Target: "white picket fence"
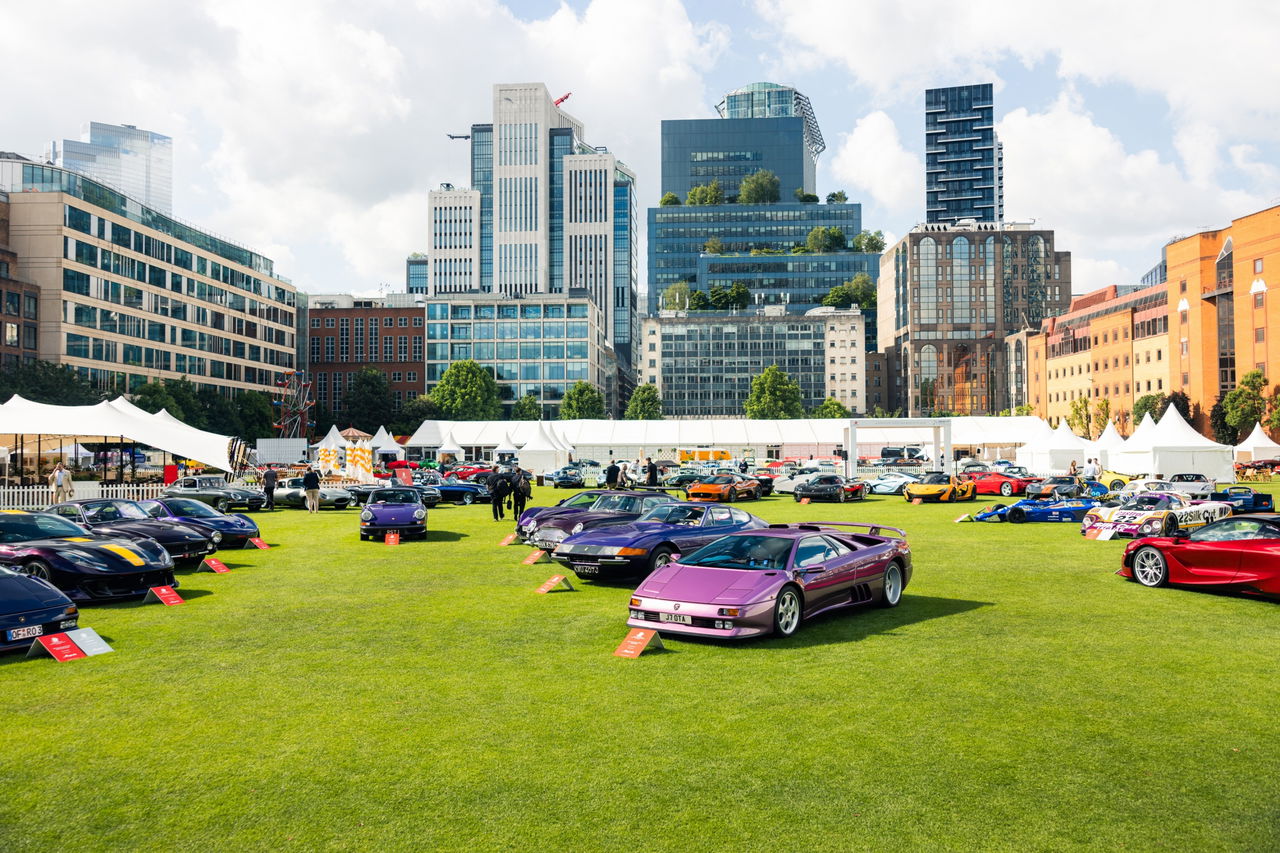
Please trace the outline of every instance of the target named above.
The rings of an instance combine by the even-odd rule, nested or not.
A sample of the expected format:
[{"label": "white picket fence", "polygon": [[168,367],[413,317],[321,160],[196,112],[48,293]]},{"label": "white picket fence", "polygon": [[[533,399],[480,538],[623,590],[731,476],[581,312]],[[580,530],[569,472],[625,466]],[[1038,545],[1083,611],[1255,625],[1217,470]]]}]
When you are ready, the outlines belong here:
[{"label": "white picket fence", "polygon": [[[163,483],[132,484],[104,483],[93,481],[80,481],[74,483],[74,498],[119,498],[131,500],[140,500],[158,497],[160,493],[165,487]],[[27,486],[17,487],[0,485],[0,509],[42,510],[52,504],[54,499],[53,490],[46,486]]]}]

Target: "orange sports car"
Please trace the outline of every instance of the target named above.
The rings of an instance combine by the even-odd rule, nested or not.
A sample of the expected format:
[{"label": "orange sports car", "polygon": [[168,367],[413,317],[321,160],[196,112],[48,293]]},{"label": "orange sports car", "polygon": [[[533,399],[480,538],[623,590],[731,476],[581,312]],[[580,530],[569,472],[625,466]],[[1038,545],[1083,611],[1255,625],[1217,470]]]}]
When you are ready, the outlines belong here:
[{"label": "orange sports car", "polygon": [[761,485],[758,481],[736,474],[721,474],[705,478],[689,487],[686,498],[691,501],[718,501],[731,502],[744,499],[759,499],[762,489]]}]

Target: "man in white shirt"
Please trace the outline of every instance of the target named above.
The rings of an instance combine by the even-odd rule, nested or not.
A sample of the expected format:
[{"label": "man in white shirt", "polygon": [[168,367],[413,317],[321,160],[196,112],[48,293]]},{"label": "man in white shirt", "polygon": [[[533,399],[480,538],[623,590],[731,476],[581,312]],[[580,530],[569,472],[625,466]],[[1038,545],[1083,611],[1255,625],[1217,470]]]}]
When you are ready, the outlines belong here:
[{"label": "man in white shirt", "polygon": [[53,491],[53,503],[60,503],[71,498],[71,485],[72,479],[70,471],[66,470],[60,461],[49,475],[48,479]]}]

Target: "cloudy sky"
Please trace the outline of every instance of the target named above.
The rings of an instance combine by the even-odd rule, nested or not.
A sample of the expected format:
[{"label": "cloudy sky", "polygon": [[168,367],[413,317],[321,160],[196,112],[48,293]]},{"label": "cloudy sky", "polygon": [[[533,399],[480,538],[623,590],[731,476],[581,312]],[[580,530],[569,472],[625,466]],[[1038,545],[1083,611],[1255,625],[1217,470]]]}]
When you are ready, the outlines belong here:
[{"label": "cloudy sky", "polygon": [[554,93],[573,92],[566,107],[586,124],[588,142],[607,146],[638,171],[642,201],[656,204],[660,119],[710,116],[724,91],[760,79],[792,84],[810,96],[829,146],[818,167],[819,194],[841,187],[862,204],[866,226],[897,237],[923,218],[923,89],[974,82],[995,82],[997,129],[1004,144],[1006,216],[1057,229],[1059,247],[1073,252],[1076,291],[1138,280],[1170,237],[1228,223],[1231,218],[1280,202],[1280,61],[1280,4],[1264,0],[1226,0],[1216,3],[1081,0],[1022,4],[977,0],[954,4],[866,0],[406,0],[191,0],[11,3],[4,15],[7,89],[0,148],[39,156],[51,139],[77,138],[87,120],[134,124],[175,137],[175,214],[252,246],[277,260],[277,270],[311,292],[402,290],[404,256],[426,247],[426,193],[441,182],[468,182],[468,149],[444,135],[486,120],[493,82],[544,81]]}]

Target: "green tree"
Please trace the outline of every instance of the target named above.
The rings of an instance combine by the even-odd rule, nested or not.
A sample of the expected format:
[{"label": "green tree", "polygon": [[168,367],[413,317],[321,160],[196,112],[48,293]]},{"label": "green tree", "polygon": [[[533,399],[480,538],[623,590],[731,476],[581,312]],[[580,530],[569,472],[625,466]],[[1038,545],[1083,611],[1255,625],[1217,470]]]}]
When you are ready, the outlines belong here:
[{"label": "green tree", "polygon": [[710,254],[723,254],[725,250],[722,240],[717,236],[713,236],[707,239],[704,245],[704,252]]},{"label": "green tree", "polygon": [[841,403],[833,397],[828,397],[820,404],[813,409],[810,414],[810,418],[829,419],[849,418],[850,414],[849,410]]},{"label": "green tree", "polygon": [[840,285],[833,286],[823,299],[821,304],[844,310],[856,304],[864,314],[874,314],[876,309],[876,286],[867,273],[857,273],[853,279]]},{"label": "green tree", "polygon": [[1111,415],[1111,403],[1109,398],[1102,398],[1095,404],[1092,419],[1092,433],[1083,437],[1090,438],[1094,435],[1101,435],[1110,419]]},{"label": "green tree", "polygon": [[751,392],[744,404],[744,410],[747,418],[756,419],[779,419],[802,418],[804,414],[801,387],[774,363],[752,379]]},{"label": "green tree", "polygon": [[602,394],[596,387],[585,381],[578,381],[565,393],[560,410],[560,419],[564,420],[581,419],[603,419],[605,414],[604,399]]},{"label": "green tree", "polygon": [[1034,414],[1034,406],[1027,404],[1022,404],[1014,408],[1013,414],[1017,416],[1028,416]]},{"label": "green tree", "polygon": [[856,235],[852,243],[853,250],[857,252],[868,253],[883,253],[885,246],[885,242],[883,232],[879,230],[872,232],[865,230]]},{"label": "green tree", "polygon": [[827,194],[826,199],[826,204],[843,204],[848,202],[846,193],[842,190],[838,190]]},{"label": "green tree", "polygon": [[868,417],[879,418],[896,418],[901,417],[901,409],[887,410],[878,404],[873,407]]},{"label": "green tree", "polygon": [[1228,393],[1221,402],[1225,423],[1234,428],[1237,432],[1251,429],[1253,424],[1264,420],[1267,406],[1263,392],[1267,384],[1266,376],[1260,370],[1253,370],[1244,374],[1239,380],[1237,388]]},{"label": "green tree", "polygon": [[819,197],[815,194],[805,192],[802,188],[796,188],[793,192],[794,197],[799,203],[815,204],[820,201]]},{"label": "green tree", "polygon": [[188,425],[201,429],[207,428],[208,421],[199,401],[197,387],[184,375],[181,379],[165,382],[166,388],[184,414],[181,419]]},{"label": "green tree", "polygon": [[467,421],[500,419],[502,410],[497,383],[491,373],[471,359],[452,362],[430,395],[445,419]]},{"label": "green tree", "polygon": [[1081,396],[1072,401],[1067,418],[1068,425],[1075,434],[1088,437],[1090,433],[1090,414],[1088,398]]},{"label": "green tree", "polygon": [[230,436],[244,436],[238,408],[232,398],[223,395],[217,388],[202,387],[197,391],[197,400],[206,417],[206,430]]},{"label": "green tree", "polygon": [[686,204],[702,206],[709,205],[720,205],[725,203],[725,197],[723,189],[717,179],[713,179],[709,184],[691,187],[686,198]]},{"label": "green tree", "polygon": [[775,203],[780,200],[780,181],[777,175],[769,170],[759,170],[745,177],[740,184],[737,199],[739,204],[762,204]]},{"label": "green tree", "polygon": [[185,413],[174,398],[162,380],[155,379],[140,386],[132,393],[130,399],[133,404],[150,413],[157,413],[163,409],[168,411],[170,415],[185,422]]},{"label": "green tree", "polygon": [[715,310],[727,310],[729,306],[728,302],[729,298],[729,289],[717,284],[712,284],[708,292],[708,297],[711,307]]},{"label": "green tree", "polygon": [[380,370],[370,367],[365,367],[358,371],[343,393],[342,399],[344,416],[351,425],[368,433],[375,433],[379,427],[391,421],[394,416],[394,405],[387,376]]},{"label": "green tree", "polygon": [[747,287],[743,282],[734,282],[728,290],[728,307],[740,309],[745,309],[750,303],[750,292]]},{"label": "green tree", "polygon": [[1158,416],[1162,418],[1169,407],[1172,406],[1180,413],[1184,420],[1190,421],[1191,417],[1191,403],[1187,393],[1180,391],[1175,391],[1168,396],[1159,411]]},{"label": "green tree", "polygon": [[250,390],[241,392],[234,401],[241,428],[241,435],[247,439],[267,438],[275,435],[275,413],[270,399],[265,393]]},{"label": "green tree", "polygon": [[1148,394],[1138,398],[1133,405],[1132,419],[1134,424],[1140,424],[1146,414],[1151,414],[1153,418],[1163,411],[1167,400],[1162,392],[1157,394]]},{"label": "green tree", "polygon": [[412,435],[427,420],[441,420],[441,414],[438,406],[433,398],[427,394],[421,394],[406,401],[396,414],[388,428],[395,435]]},{"label": "green tree", "polygon": [[534,421],[541,420],[542,410],[541,405],[536,395],[529,393],[519,399],[512,407],[511,421]]},{"label": "green tree", "polygon": [[646,383],[639,386],[631,396],[625,411],[624,420],[663,420],[662,401],[658,391],[656,385]]},{"label": "green tree", "polygon": [[661,197],[659,204],[661,207],[672,206],[677,206],[681,205],[681,201],[677,195],[673,192],[669,191]]},{"label": "green tree", "polygon": [[810,253],[827,253],[841,250],[846,248],[847,242],[844,232],[838,227],[830,227],[816,226],[808,234],[806,240],[806,247]]},{"label": "green tree", "polygon": [[712,307],[706,292],[699,290],[692,290],[689,297],[687,309],[691,311],[708,310]]},{"label": "green tree", "polygon": [[1224,404],[1224,397],[1220,396],[1210,410],[1210,426],[1214,435],[1214,439],[1220,443],[1234,445],[1239,441],[1240,431],[1249,427],[1237,428],[1229,423],[1226,417],[1226,410]]},{"label": "green tree", "polygon": [[40,360],[0,369],[0,402],[7,402],[15,393],[30,401],[54,405],[92,405],[102,401],[103,395],[82,378],[70,367]]},{"label": "green tree", "polygon": [[663,310],[687,310],[690,300],[690,288],[687,282],[681,281],[668,286],[662,293],[660,299],[660,305]]}]

